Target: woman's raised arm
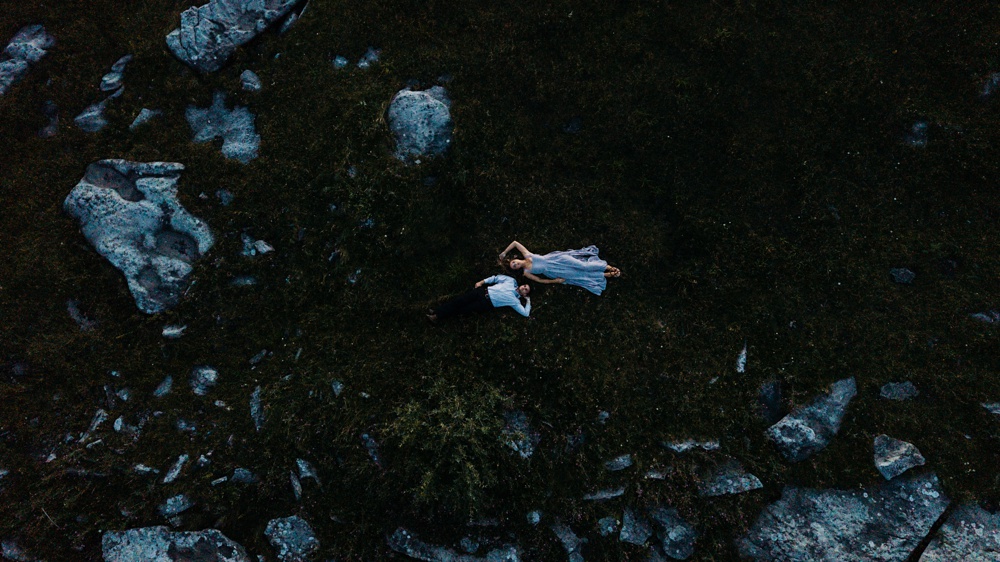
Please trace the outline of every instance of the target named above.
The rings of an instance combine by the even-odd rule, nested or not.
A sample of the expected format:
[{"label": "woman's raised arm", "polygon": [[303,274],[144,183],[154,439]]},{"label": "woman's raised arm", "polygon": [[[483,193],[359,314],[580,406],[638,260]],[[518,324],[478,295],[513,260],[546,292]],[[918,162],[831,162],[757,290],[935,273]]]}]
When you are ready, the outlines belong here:
[{"label": "woman's raised arm", "polygon": [[523,255],[521,256],[527,257],[530,253],[525,246],[518,242],[517,240],[512,241],[500,255],[502,257],[506,256],[506,254],[515,248]]}]

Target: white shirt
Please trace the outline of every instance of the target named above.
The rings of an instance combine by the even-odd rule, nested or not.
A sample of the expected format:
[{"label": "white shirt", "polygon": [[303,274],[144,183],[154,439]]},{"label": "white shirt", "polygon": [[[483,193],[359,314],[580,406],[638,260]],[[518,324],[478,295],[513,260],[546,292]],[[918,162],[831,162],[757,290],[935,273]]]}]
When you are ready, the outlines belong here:
[{"label": "white shirt", "polygon": [[488,295],[494,307],[498,308],[508,306],[512,308],[524,317],[528,317],[531,309],[530,298],[526,297],[527,305],[523,307],[520,301],[521,297],[517,290],[518,286],[517,282],[514,278],[504,275],[495,275],[483,280],[484,284],[488,285]]}]

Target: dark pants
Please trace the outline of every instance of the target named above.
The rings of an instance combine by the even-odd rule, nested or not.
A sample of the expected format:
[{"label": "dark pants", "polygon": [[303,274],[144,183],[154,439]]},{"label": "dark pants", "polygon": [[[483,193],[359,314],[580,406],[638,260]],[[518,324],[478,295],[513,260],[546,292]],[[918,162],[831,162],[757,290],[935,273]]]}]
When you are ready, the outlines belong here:
[{"label": "dark pants", "polygon": [[493,305],[488,295],[488,288],[486,284],[480,287],[472,289],[453,298],[437,307],[433,312],[439,320],[458,315],[462,315],[482,312],[492,309]]}]

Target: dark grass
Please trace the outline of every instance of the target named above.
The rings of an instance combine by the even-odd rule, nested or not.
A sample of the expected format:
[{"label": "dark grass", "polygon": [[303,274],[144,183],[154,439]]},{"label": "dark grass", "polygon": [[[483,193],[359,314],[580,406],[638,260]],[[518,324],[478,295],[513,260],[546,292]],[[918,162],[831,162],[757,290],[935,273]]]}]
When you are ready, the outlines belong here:
[{"label": "dark grass", "polygon": [[[0,466],[12,470],[0,493],[0,531],[47,559],[100,559],[100,531],[158,524],[157,504],[183,490],[199,503],[182,528],[217,527],[256,553],[270,552],[261,532],[268,519],[301,512],[317,529],[326,558],[375,560],[387,556],[383,535],[403,524],[442,544],[461,537],[469,519],[500,517],[499,541],[514,533],[531,560],[564,557],[547,527],[529,528],[523,514],[537,507],[591,538],[587,559],[644,559],[639,549],[596,537],[597,518],[658,500],[677,506],[700,530],[696,560],[734,560],[733,542],[786,484],[855,488],[880,482],[871,459],[871,439],[882,432],[916,443],[954,498],[997,501],[997,423],[978,403],[998,400],[996,329],[968,319],[966,314],[998,305],[997,105],[976,97],[987,74],[1000,68],[994,34],[998,18],[990,3],[581,3],[312,2],[304,18],[287,35],[264,34],[213,76],[195,76],[167,53],[163,40],[189,2],[23,2],[4,7],[0,41],[28,23],[44,23],[59,45],[0,102],[0,327],[0,363],[28,365],[28,374],[0,383]],[[180,201],[215,230],[218,243],[195,270],[195,284],[177,309],[151,318],[137,311],[120,275],[91,249],[60,205],[89,162],[108,157],[183,162]],[[433,327],[421,315],[427,306],[496,271],[495,255],[514,237],[538,252],[594,244],[625,273],[600,299],[564,286],[537,291],[530,321],[507,312]],[[765,439],[755,403],[758,385],[777,377],[795,405],[849,375],[860,385],[840,434],[827,450],[800,464],[786,465]],[[448,73],[456,138],[448,157],[409,169],[395,161],[384,113],[391,96],[411,78],[429,86]],[[217,87],[256,113],[262,155],[245,167],[222,158],[216,145],[193,145],[182,113],[188,104],[207,105]],[[698,500],[695,486],[707,455],[673,456],[659,442],[689,436],[721,439],[724,449],[765,481],[765,490],[732,498]],[[71,117],[100,98],[99,77],[125,52],[137,56],[125,73],[126,94],[109,105],[109,129],[90,136],[74,128]],[[530,462],[515,457],[495,438],[507,408],[524,409],[543,438]],[[98,406],[107,409],[104,386],[132,388],[134,398],[111,409],[102,446],[87,450],[62,438],[85,430]],[[139,461],[165,471],[178,455],[211,453],[212,464],[167,485],[130,471]],[[297,457],[318,466],[324,488],[307,483],[303,504],[295,503],[287,480]],[[186,375],[198,363],[218,367],[222,382],[206,399],[191,395]],[[331,69],[332,55],[359,58],[370,44],[382,48],[382,60],[367,72]],[[110,432],[110,421],[156,410],[137,444]],[[911,379],[922,392],[913,403],[891,403],[877,397],[882,383]],[[258,487],[207,485],[236,466],[249,467],[264,480]],[[52,99],[61,108],[59,136],[38,140],[42,102]],[[239,257],[241,230],[274,244],[278,252],[253,260]],[[629,487],[622,500],[592,504],[577,500],[583,493],[621,483]],[[917,118],[932,124],[926,149],[906,147],[901,137]],[[255,433],[246,403],[260,384],[269,421]],[[167,115],[132,133],[126,127],[142,106],[163,109]],[[82,333],[65,312],[70,297],[100,326]],[[266,87],[254,95],[238,90],[238,75],[247,67],[259,73]],[[604,472],[603,462],[630,451],[638,465],[619,475]],[[374,467],[360,441],[366,431],[379,440],[384,468]],[[914,286],[892,284],[887,270],[901,265],[918,272]],[[175,377],[175,392],[158,402],[149,394],[168,373]],[[737,375],[732,366],[745,340],[751,352],[747,374]],[[179,341],[159,337],[167,322],[190,326]],[[229,280],[248,273],[262,280],[255,288],[230,287]],[[663,483],[641,478],[652,466],[670,471]],[[179,417],[199,426],[193,437],[172,428]],[[566,452],[567,435],[587,436],[578,452]],[[218,188],[237,195],[230,207],[218,205]],[[67,475],[67,468],[107,473],[104,478]],[[255,367],[248,360],[264,348],[272,354]],[[345,394],[333,397],[332,380],[344,381]],[[582,127],[575,135],[562,131],[575,117]],[[612,414],[605,426],[594,421],[602,409]]]}]

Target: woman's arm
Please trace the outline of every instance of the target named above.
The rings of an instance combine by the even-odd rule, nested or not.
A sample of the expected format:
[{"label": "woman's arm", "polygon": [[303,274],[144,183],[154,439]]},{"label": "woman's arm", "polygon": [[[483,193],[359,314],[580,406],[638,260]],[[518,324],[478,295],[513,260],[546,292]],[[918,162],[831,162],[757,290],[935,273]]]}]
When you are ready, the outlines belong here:
[{"label": "woman's arm", "polygon": [[502,257],[515,248],[523,255],[521,256],[527,257],[530,253],[525,246],[514,239],[500,255]]},{"label": "woman's arm", "polygon": [[547,279],[541,278],[529,272],[525,271],[524,276],[536,282],[544,284],[551,284],[555,283],[557,284],[565,282],[565,279],[561,278],[553,279]]}]

